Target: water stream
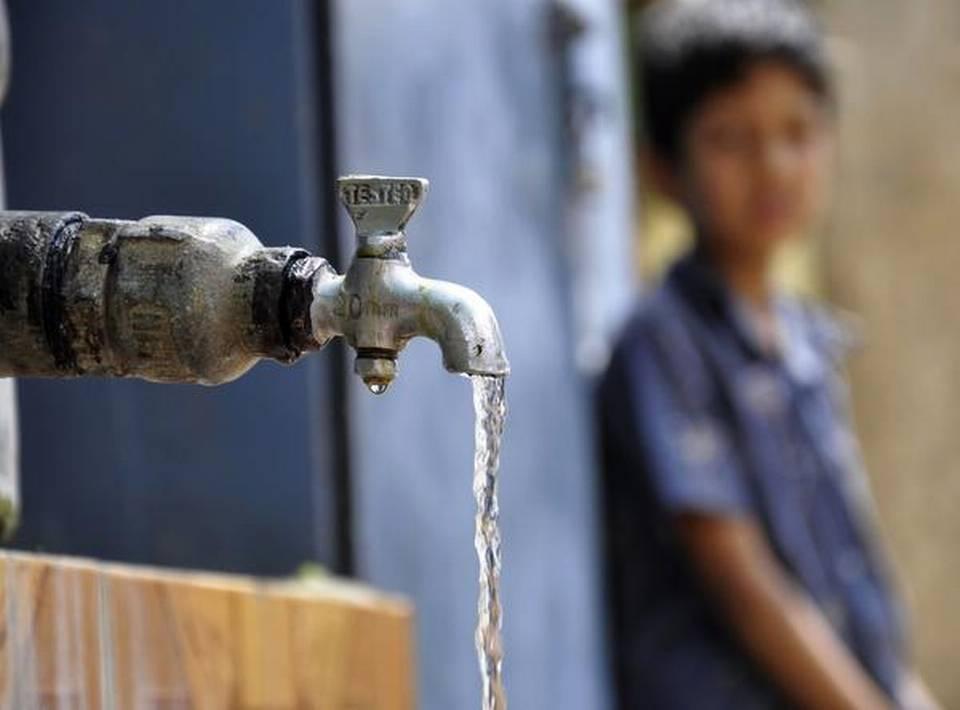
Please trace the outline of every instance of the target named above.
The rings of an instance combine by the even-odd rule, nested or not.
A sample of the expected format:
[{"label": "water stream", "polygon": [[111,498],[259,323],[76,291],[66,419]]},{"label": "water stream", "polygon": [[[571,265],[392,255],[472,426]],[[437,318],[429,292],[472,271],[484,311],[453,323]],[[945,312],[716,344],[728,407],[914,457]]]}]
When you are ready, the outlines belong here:
[{"label": "water stream", "polygon": [[478,619],[475,638],[482,679],[482,710],[506,710],[507,705],[502,676],[503,648],[501,636],[502,608],[500,597],[501,545],[497,488],[501,438],[505,416],[505,382],[504,377],[472,376],[476,420],[475,437],[475,463],[473,489],[477,504],[475,544],[480,566],[479,582]]},{"label": "water stream", "polygon": [[[500,594],[501,544],[497,490],[501,440],[506,412],[505,378],[490,376],[471,376],[476,421],[473,489],[477,504],[475,542],[479,563],[478,615],[475,640],[482,680],[482,710],[506,710],[507,703],[503,680],[502,607]],[[7,635],[6,671],[9,681],[4,706],[9,702],[18,710],[39,708],[38,661],[34,615],[20,605],[26,585],[21,567],[6,556],[3,587]],[[55,570],[52,582],[52,613],[55,619],[53,670],[55,675],[52,701],[58,708],[63,702],[72,708],[85,705],[84,676],[81,664],[81,603],[76,573]],[[131,634],[130,648],[145,652],[142,640],[144,619],[141,599],[130,584],[128,628]],[[134,665],[134,690],[142,689],[149,679],[142,675],[146,670],[143,656]],[[113,689],[105,684],[103,698],[113,698]],[[110,659],[101,659],[101,663],[110,664]],[[101,609],[101,628],[105,620]]]}]

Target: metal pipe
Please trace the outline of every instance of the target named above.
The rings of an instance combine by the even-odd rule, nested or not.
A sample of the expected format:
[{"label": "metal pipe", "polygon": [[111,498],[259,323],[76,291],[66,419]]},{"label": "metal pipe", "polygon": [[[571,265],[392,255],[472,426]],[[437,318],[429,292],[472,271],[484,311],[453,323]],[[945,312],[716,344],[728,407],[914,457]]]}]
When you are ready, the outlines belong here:
[{"label": "metal pipe", "polygon": [[230,220],[182,217],[152,217],[137,221],[92,219],[80,213],[0,212],[0,376],[129,376],[164,382],[224,383],[244,374],[260,357],[292,362],[302,351],[319,347],[310,334],[307,313],[313,280],[335,272],[324,261],[293,248],[267,249],[244,226]]}]

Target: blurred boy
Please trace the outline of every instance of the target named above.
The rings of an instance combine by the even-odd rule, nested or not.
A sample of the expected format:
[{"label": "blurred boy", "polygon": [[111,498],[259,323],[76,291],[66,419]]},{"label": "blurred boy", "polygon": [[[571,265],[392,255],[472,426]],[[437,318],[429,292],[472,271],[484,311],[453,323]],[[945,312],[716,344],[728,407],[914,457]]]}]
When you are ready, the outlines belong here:
[{"label": "blurred boy", "polygon": [[935,708],[905,656],[903,622],[882,554],[875,543],[865,485],[847,419],[837,369],[844,350],[844,334],[823,311],[775,292],[768,275],[777,247],[807,226],[821,210],[830,162],[833,100],[821,35],[802,4],[785,0],[690,0],[660,3],[647,13],[640,59],[649,172],[657,187],[685,208],[697,230],[695,248],[675,265],[657,292],[646,299],[624,333],[599,390],[616,665],[621,708]]}]

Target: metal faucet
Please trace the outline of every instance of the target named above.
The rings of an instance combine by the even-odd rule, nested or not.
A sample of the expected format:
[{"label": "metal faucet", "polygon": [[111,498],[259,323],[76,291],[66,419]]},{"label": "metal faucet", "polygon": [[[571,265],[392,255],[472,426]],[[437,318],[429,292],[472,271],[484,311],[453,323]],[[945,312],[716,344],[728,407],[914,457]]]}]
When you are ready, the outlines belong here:
[{"label": "metal faucet", "polygon": [[412,337],[425,336],[439,343],[446,369],[469,375],[504,376],[509,370],[496,317],[486,302],[472,290],[455,284],[422,278],[411,268],[403,229],[426,194],[428,181],[419,178],[355,177],[340,178],[337,190],[357,229],[357,250],[347,272],[340,276],[326,260],[294,247],[267,248],[244,226],[226,219],[160,216],[134,221],[91,218],[76,212],[0,212],[0,376],[53,377],[89,376],[137,377],[154,381],[217,384],[236,379],[262,358],[288,363],[341,335],[357,352],[355,370],[374,393],[383,393],[396,376],[398,354]]},{"label": "metal faucet", "polygon": [[404,228],[428,192],[427,179],[372,176],[349,176],[338,179],[337,192],[356,229],[357,246],[352,263],[344,275],[316,278],[310,312],[314,336],[320,344],[341,335],[356,352],[355,371],[373,393],[383,393],[397,375],[397,356],[411,338],[423,336],[438,342],[446,370],[460,374],[506,376],[509,369],[498,324],[490,306],[476,292],[454,283],[424,278],[411,268]]}]

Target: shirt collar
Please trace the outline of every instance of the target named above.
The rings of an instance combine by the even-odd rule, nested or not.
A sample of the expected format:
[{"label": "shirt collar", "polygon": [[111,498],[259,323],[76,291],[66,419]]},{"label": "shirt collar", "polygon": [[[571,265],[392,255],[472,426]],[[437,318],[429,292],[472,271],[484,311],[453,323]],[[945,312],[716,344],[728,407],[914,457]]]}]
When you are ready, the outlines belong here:
[{"label": "shirt collar", "polygon": [[822,379],[830,369],[828,361],[835,354],[840,358],[843,352],[832,353],[829,348],[832,331],[839,331],[839,327],[824,314],[812,314],[807,306],[782,294],[776,294],[774,308],[779,337],[779,347],[773,352],[762,344],[747,304],[733,294],[703,254],[695,249],[676,262],[667,279],[701,315],[730,329],[738,342],[751,358],[781,365],[789,377],[799,384],[814,384]]}]

